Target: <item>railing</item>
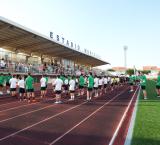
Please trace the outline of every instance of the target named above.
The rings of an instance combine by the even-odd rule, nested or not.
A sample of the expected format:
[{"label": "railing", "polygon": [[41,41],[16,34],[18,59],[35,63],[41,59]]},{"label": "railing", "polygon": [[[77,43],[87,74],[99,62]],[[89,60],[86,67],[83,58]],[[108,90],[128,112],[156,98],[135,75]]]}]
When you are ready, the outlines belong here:
[{"label": "railing", "polygon": [[20,64],[22,63],[17,64],[13,62],[11,63],[6,64],[6,67],[2,69],[3,68],[0,68],[0,72],[9,73],[28,73],[28,72],[36,74],[61,74],[59,73],[68,74],[74,74],[75,71],[72,69],[67,69],[52,65],[48,65],[44,67],[44,65],[34,64],[35,65],[27,64],[29,65],[25,64]]}]

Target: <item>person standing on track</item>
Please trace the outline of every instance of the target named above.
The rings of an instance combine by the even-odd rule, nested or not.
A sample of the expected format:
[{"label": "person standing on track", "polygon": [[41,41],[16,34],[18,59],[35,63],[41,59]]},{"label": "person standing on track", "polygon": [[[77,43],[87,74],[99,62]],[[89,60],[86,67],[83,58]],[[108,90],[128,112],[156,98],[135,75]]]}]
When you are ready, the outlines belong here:
[{"label": "person standing on track", "polygon": [[94,93],[95,97],[96,97],[100,96],[98,94],[98,87],[99,77],[98,79],[97,75],[95,75],[94,82]]},{"label": "person standing on track", "polygon": [[104,81],[103,79],[104,83],[104,89],[105,95],[107,93],[107,89],[108,81],[106,76],[104,76]]},{"label": "person standing on track", "polygon": [[12,76],[9,72],[8,75],[7,74],[5,78],[6,82],[6,90],[7,94],[10,94],[10,86],[9,82],[12,77]]},{"label": "person standing on track", "polygon": [[46,94],[46,90],[47,82],[46,77],[44,77],[43,74],[40,80],[41,90],[41,99],[44,99]]},{"label": "person standing on track", "polygon": [[70,96],[71,96],[70,100],[74,100],[75,98],[75,92],[76,82],[74,78],[74,76],[72,76],[70,81],[69,82],[69,86]]},{"label": "person standing on track", "polygon": [[60,80],[60,75],[58,75],[55,81],[52,83],[54,87],[54,89],[56,96],[56,100],[55,104],[59,104],[62,103],[61,98],[62,88],[63,82],[61,78]]},{"label": "person standing on track", "polygon": [[25,81],[26,88],[27,94],[28,103],[30,103],[32,99],[33,100],[35,101],[34,88],[33,83],[34,85],[34,81],[33,76],[32,78],[30,73],[28,73],[28,75]]},{"label": "person standing on track", "polygon": [[131,92],[135,91],[134,90],[133,88],[135,87],[133,87],[134,83],[134,79],[133,75],[130,75],[129,78],[130,91]]},{"label": "person standing on track", "polygon": [[68,94],[69,82],[69,76],[66,75],[65,78],[64,83],[63,87],[64,85],[64,96],[66,97]]},{"label": "person standing on track", "polygon": [[114,79],[116,78],[112,77],[111,80],[111,91],[115,90],[114,89]]},{"label": "person standing on track", "polygon": [[62,89],[63,93],[64,91],[64,87],[65,75],[61,73],[60,78],[63,82]]},{"label": "person standing on track", "polygon": [[18,86],[19,88],[19,93],[20,101],[23,101],[25,98],[25,82],[23,78],[21,77],[23,76],[19,76]]},{"label": "person standing on track", "polygon": [[157,97],[160,97],[160,73],[159,71],[156,83],[156,87]]},{"label": "person standing on track", "polygon": [[92,96],[94,84],[94,79],[91,72],[90,71],[89,76],[87,80],[88,86],[87,95],[87,99],[88,101],[92,99]]},{"label": "person standing on track", "polygon": [[11,96],[14,97],[16,96],[16,92],[17,84],[17,80],[16,75],[12,75],[14,76],[10,79],[10,82],[9,80],[10,86]]},{"label": "person standing on track", "polygon": [[99,77],[98,86],[99,95],[101,96],[103,91],[103,79],[100,75]]},{"label": "person standing on track", "polygon": [[77,95],[81,96],[79,95],[84,95],[84,88],[85,80],[82,74],[81,74],[79,78],[79,94]]},{"label": "person standing on track", "polygon": [[108,85],[108,88],[110,91],[111,87],[111,77],[109,76],[107,77],[108,83],[107,81]]},{"label": "person standing on track", "polygon": [[0,76],[0,95],[3,95],[3,93],[4,81],[5,81],[3,73],[1,73]]},{"label": "person standing on track", "polygon": [[44,93],[46,94],[44,94],[46,97],[47,92],[48,82],[48,77],[49,76],[45,75],[46,83],[46,88]]},{"label": "person standing on track", "polygon": [[147,99],[147,95],[146,88],[147,79],[145,75],[141,73],[140,79],[140,83],[141,87],[144,97],[145,101]]}]

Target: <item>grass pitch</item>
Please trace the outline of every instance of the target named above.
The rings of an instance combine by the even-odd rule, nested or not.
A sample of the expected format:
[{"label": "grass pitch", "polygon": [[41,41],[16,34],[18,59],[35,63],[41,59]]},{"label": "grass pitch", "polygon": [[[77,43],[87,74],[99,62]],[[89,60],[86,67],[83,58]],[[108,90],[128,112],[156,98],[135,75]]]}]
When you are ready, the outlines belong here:
[{"label": "grass pitch", "polygon": [[160,98],[157,98],[157,95],[155,89],[155,85],[156,85],[154,81],[148,81],[147,84],[147,94],[148,100],[143,100],[143,97],[142,92],[141,92],[139,100],[137,113],[136,120],[134,128],[133,138],[132,141],[132,145],[160,145]]}]

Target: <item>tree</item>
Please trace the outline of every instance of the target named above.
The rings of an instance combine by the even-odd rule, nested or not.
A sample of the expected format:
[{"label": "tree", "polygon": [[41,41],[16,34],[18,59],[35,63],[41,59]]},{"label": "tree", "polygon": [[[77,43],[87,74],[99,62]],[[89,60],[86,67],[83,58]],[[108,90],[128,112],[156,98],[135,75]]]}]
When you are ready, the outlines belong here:
[{"label": "tree", "polygon": [[129,69],[125,72],[129,75],[134,75],[134,69]]},{"label": "tree", "polygon": [[144,70],[140,72],[144,73],[142,74],[148,74],[152,72],[149,70]]},{"label": "tree", "polygon": [[115,72],[115,70],[111,69],[109,69],[106,71]]}]

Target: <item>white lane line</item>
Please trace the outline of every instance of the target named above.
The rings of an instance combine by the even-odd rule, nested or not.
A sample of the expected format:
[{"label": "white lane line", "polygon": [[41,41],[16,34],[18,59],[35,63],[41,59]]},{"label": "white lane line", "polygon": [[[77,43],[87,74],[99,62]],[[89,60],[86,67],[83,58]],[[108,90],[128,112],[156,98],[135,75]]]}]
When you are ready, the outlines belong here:
[{"label": "white lane line", "polygon": [[122,91],[122,92],[118,94],[110,100],[108,101],[103,105],[97,109],[88,116],[82,120],[77,124],[70,129],[66,132],[50,143],[49,144],[49,145],[53,145],[54,144],[61,139],[66,135],[69,133],[81,124],[87,120],[94,115],[104,107],[114,100],[120,95],[124,93],[126,90]]},{"label": "white lane line", "polygon": [[2,106],[8,105],[14,103],[12,104],[20,102],[16,100],[16,101],[11,102],[3,104],[0,104],[0,108]]},{"label": "white lane line", "polygon": [[139,89],[138,96],[136,100],[135,106],[133,112],[130,124],[126,138],[124,145],[131,145],[132,138],[134,129],[135,122],[137,111],[140,94],[140,90],[142,89]]},{"label": "white lane line", "polygon": [[6,136],[2,138],[0,138],[0,141],[2,141],[11,137],[26,130],[40,124],[51,119],[61,115],[61,114],[65,114],[64,113],[74,109],[88,102],[84,102],[80,104],[70,108],[66,110],[56,114],[52,116],[48,117],[47,118],[40,121],[31,125],[24,128],[18,131]]},{"label": "white lane line", "polygon": [[[40,102],[34,102],[36,103],[32,103],[23,105],[10,108],[9,109],[1,110],[0,113],[8,111],[17,109],[27,106],[38,104],[42,103]],[[55,100],[54,97],[53,99],[49,99],[51,100]],[[18,103],[18,102],[17,101],[17,103]]]},{"label": "white lane line", "polygon": [[[34,110],[21,114],[15,116],[2,120],[0,120],[0,123],[10,120],[20,117],[26,115],[36,112],[43,110],[47,108],[49,108],[54,106],[57,104],[51,104],[53,105],[48,105],[42,108],[41,108]],[[64,103],[69,101],[67,100],[68,101],[64,101]],[[80,97],[76,98],[79,99],[79,98]],[[53,98],[52,100],[54,100]]]},{"label": "white lane line", "polygon": [[[52,116],[48,117],[47,118],[40,121],[31,125],[24,128],[20,130],[6,136],[2,138],[0,138],[0,141],[2,141],[9,138],[15,136],[13,135],[17,135],[17,134],[22,132],[33,127],[42,123],[56,117],[61,115],[62,114],[63,114],[69,111],[79,107],[79,106],[83,106],[82,105],[87,103],[89,101],[85,101],[87,102],[84,102],[80,104],[70,108],[66,110],[56,114]],[[127,90],[123,91],[120,93],[120,94],[126,91]]]},{"label": "white lane line", "polygon": [[36,102],[36,103],[27,104],[19,106],[14,107],[0,111],[0,113],[8,111],[13,110],[27,106],[33,105],[34,104],[38,104],[40,102]]},{"label": "white lane line", "polygon": [[128,111],[135,96],[137,91],[139,88],[138,86],[137,88],[132,97],[132,98],[129,103],[122,117],[121,118],[121,119],[112,137],[109,143],[109,145],[113,145],[114,142],[116,137],[117,137],[119,130],[125,118]]},{"label": "white lane line", "polygon": [[31,111],[21,114],[15,116],[2,120],[0,120],[0,123],[10,120],[20,117],[26,115],[36,112],[43,110],[47,108],[49,108],[55,106],[55,104],[53,104],[48,106],[35,110]]}]

